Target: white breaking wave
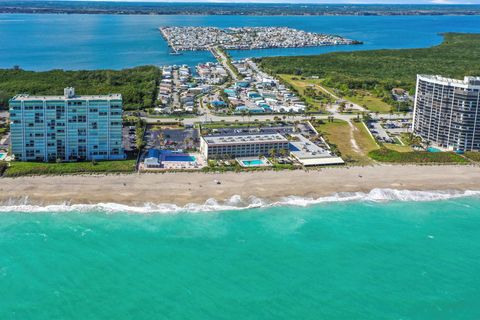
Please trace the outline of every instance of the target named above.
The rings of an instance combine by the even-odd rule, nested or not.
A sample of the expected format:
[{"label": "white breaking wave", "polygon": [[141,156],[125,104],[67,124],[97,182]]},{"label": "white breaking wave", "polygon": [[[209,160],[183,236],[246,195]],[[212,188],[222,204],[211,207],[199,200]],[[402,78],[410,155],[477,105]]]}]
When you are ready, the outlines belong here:
[{"label": "white breaking wave", "polygon": [[202,204],[196,204],[192,203],[182,206],[165,203],[159,204],[147,203],[141,206],[134,206],[115,203],[81,204],[74,204],[66,203],[51,205],[43,205],[33,204],[26,198],[6,201],[0,204],[0,212],[74,212],[137,213],[141,214],[158,213],[175,213],[188,212],[192,213],[205,212],[211,212],[231,210],[242,210],[254,208],[260,208],[286,206],[304,207],[322,203],[347,202],[351,201],[376,202],[399,201],[435,201],[466,197],[476,197],[480,196],[480,191],[466,190],[468,191],[458,191],[454,190],[444,191],[419,191],[388,189],[373,189],[367,193],[359,192],[349,193],[347,192],[337,193],[331,196],[316,198],[310,198],[294,196],[284,197],[277,201],[273,202],[262,199],[252,196],[245,200],[238,195],[233,196],[229,199],[223,202],[213,199],[209,199]]}]

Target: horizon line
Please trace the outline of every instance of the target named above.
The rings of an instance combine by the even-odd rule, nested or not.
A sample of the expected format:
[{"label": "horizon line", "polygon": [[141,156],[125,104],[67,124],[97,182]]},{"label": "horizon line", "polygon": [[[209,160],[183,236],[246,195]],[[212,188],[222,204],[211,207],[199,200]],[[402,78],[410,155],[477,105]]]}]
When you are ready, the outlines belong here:
[{"label": "horizon line", "polygon": [[305,1],[297,2],[293,0],[261,1],[263,0],[235,0],[231,1],[223,0],[191,0],[189,1],[181,0],[107,0],[0,0],[0,3],[12,1],[13,2],[111,2],[134,3],[157,3],[161,4],[180,3],[216,4],[229,4],[233,3],[238,4],[274,4],[297,5],[390,5],[394,6],[411,5],[449,6],[456,5],[463,6],[474,5],[480,5],[480,3],[474,3],[467,1],[459,3],[451,2],[451,0],[426,0],[423,2],[414,1],[405,3],[394,2],[396,3],[387,2],[390,0],[386,0],[378,2],[371,2],[363,0],[351,0],[332,2],[324,2],[320,0],[314,2],[310,1]]}]

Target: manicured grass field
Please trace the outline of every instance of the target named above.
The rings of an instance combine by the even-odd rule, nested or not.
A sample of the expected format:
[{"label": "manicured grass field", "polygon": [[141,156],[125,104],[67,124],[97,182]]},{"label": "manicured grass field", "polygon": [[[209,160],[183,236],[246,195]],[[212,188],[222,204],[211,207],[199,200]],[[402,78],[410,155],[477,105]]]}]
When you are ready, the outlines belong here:
[{"label": "manicured grass field", "polygon": [[103,173],[130,173],[135,171],[135,160],[124,160],[122,161],[100,161],[95,163],[89,162],[54,163],[24,162],[12,162],[10,166],[5,172],[3,176],[10,177],[15,177],[31,175],[53,175],[76,174]]},{"label": "manicured grass field", "polygon": [[430,152],[422,151],[404,152],[400,152],[392,150],[385,148],[380,148],[382,149],[374,150],[369,152],[369,156],[373,159],[380,162],[397,163],[456,163],[460,164],[469,162],[465,158],[452,152]]}]

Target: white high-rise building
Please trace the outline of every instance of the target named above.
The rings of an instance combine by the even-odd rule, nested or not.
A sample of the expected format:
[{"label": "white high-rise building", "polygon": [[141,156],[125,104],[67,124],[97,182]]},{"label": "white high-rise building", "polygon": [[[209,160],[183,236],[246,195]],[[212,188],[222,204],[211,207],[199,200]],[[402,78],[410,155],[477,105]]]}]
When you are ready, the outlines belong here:
[{"label": "white high-rise building", "polygon": [[480,150],[480,77],[466,77],[462,80],[453,79],[432,75],[417,75],[417,82],[414,109],[413,132],[419,136],[425,141],[429,141],[432,145],[449,150],[469,151],[474,150]]},{"label": "white high-rise building", "polygon": [[18,160],[27,161],[51,161],[104,160],[116,160],[125,158],[122,142],[122,98],[120,94],[96,96],[76,96],[74,88],[64,88],[64,96],[43,96],[17,95],[9,101],[12,152]]}]

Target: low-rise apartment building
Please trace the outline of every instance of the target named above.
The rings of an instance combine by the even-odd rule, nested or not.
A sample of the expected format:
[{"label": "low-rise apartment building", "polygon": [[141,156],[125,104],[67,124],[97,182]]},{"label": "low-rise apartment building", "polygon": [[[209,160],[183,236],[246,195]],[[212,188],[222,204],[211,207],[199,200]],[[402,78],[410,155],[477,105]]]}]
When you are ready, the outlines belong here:
[{"label": "low-rise apartment building", "polygon": [[201,152],[206,159],[243,157],[247,157],[265,155],[269,155],[272,149],[278,154],[281,150],[288,150],[289,146],[289,141],[283,136],[277,133],[268,134],[239,135],[217,136],[202,136],[200,143],[200,148]]}]

